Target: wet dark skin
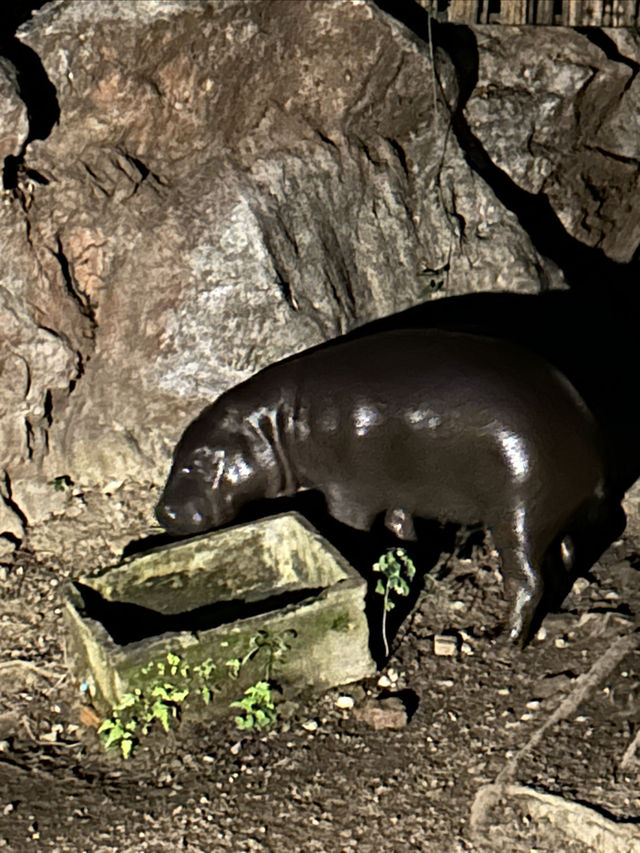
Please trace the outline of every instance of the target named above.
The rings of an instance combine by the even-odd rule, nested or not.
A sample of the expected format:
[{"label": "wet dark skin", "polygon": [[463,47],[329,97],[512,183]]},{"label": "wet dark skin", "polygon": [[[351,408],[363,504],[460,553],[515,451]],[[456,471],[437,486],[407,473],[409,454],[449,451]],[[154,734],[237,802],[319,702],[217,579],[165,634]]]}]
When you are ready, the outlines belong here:
[{"label": "wet dark skin", "polygon": [[561,571],[571,568],[585,531],[624,523],[620,504],[608,497],[600,436],[592,415],[566,378],[541,358],[505,341],[434,329],[385,332],[325,347],[271,366],[220,396],[189,425],[175,449],[173,465],[155,514],[172,535],[196,534],[231,522],[244,504],[257,499],[291,495],[307,488],[323,492],[331,516],[357,529],[368,530],[379,513],[401,540],[415,539],[413,517],[470,524],[480,522],[490,529],[501,559],[509,610],[509,637],[518,643],[527,639],[543,590],[543,567],[551,561]]}]

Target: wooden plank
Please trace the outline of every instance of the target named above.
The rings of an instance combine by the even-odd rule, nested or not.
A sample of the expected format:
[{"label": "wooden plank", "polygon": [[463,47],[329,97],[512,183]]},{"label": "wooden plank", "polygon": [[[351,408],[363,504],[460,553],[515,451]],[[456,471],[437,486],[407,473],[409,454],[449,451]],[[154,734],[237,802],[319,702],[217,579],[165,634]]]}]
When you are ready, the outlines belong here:
[{"label": "wooden plank", "polygon": [[531,20],[532,23],[540,25],[552,25],[554,22],[554,0],[538,0],[537,4],[535,7],[535,20]]},{"label": "wooden plank", "polygon": [[500,12],[498,20],[500,24],[513,25],[523,24],[527,23],[527,8],[528,4],[527,0],[509,0],[509,2],[501,1]]},{"label": "wooden plank", "polygon": [[603,0],[564,0],[562,8],[562,24],[565,26],[577,26],[602,25],[603,15]]},{"label": "wooden plank", "polygon": [[[582,26],[602,26],[607,10],[610,18],[610,8],[611,0],[583,0]],[[605,9],[609,4],[609,10]]]},{"label": "wooden plank", "polygon": [[626,27],[635,25],[638,19],[638,3],[633,0],[614,0],[612,10],[612,19],[611,26]]},{"label": "wooden plank", "polygon": [[562,25],[567,26],[571,26],[576,25],[577,8],[579,0],[564,0],[562,7],[561,20]]},{"label": "wooden plank", "polygon": [[417,0],[421,5],[431,11],[438,10],[437,17],[455,23],[481,25],[489,23],[507,25],[559,25],[573,27],[598,26],[628,27],[640,26],[640,0],[561,0],[560,4],[557,0],[500,0],[499,4],[494,0],[450,0],[447,7],[439,0]]},{"label": "wooden plank", "polygon": [[479,14],[481,6],[481,0],[452,0],[448,9],[448,20],[452,22],[474,24],[479,22]]}]

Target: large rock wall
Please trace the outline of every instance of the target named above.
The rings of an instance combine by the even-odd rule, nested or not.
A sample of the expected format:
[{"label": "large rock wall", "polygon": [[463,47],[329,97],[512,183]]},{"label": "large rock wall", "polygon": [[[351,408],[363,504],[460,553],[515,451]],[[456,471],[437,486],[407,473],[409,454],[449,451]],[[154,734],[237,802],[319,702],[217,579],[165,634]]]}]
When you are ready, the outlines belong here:
[{"label": "large rock wall", "polygon": [[[371,2],[284,0],[233,2],[52,0],[21,27],[0,58],[0,151],[5,163],[0,229],[3,259],[0,281],[0,537],[5,554],[18,540],[58,553],[94,536],[114,551],[130,537],[143,534],[174,443],[184,426],[206,401],[267,364],[371,320],[441,296],[491,290],[530,293],[566,286],[559,266],[542,255],[516,213],[477,168],[449,120],[464,95],[464,120],[495,164],[525,191],[547,195],[569,234],[621,261],[630,259],[640,238],[637,211],[637,137],[624,118],[637,102],[638,37],[613,34],[600,44],[573,30],[477,29],[478,73],[470,92],[462,92],[460,58],[446,48],[457,32],[449,27],[445,39],[413,32]],[[117,495],[137,495],[138,511],[128,515]]]}]

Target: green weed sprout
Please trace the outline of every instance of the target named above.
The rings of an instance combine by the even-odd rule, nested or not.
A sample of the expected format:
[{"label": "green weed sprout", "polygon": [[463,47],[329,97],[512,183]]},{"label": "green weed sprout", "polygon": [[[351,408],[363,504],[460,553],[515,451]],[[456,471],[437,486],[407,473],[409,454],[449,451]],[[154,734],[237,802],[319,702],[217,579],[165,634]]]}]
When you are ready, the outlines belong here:
[{"label": "green weed sprout", "polygon": [[238,677],[243,666],[263,649],[267,651],[268,656],[265,668],[265,678],[268,682],[271,677],[272,670],[275,663],[283,660],[286,653],[292,646],[288,640],[295,638],[295,631],[289,629],[279,634],[271,634],[264,630],[260,630],[251,638],[248,651],[242,659],[238,658],[229,659],[226,663],[228,670],[229,677],[234,679]]},{"label": "green weed sprout", "polygon": [[235,723],[240,730],[263,730],[273,725],[277,719],[277,712],[272,698],[271,687],[267,681],[260,681],[246,689],[243,699],[231,703],[231,707],[236,707],[242,709],[243,714],[235,716]]},{"label": "green weed sprout", "polygon": [[120,747],[121,753],[124,759],[129,757],[137,740],[136,733],[138,726],[137,714],[133,713],[128,720],[126,711],[134,707],[138,703],[139,697],[135,694],[141,691],[125,694],[117,705],[113,707],[111,717],[105,719],[97,730],[102,737],[103,744],[106,749],[116,746]]},{"label": "green weed sprout", "polygon": [[277,711],[272,701],[271,689],[269,683],[274,665],[278,662],[282,662],[296,635],[295,630],[287,629],[281,633],[273,634],[261,629],[251,638],[248,650],[242,659],[238,658],[229,659],[226,663],[231,678],[238,678],[242,667],[263,649],[267,655],[264,668],[264,679],[249,687],[245,692],[244,699],[230,703],[230,707],[240,707],[244,712],[244,716],[236,715],[235,721],[238,728],[244,730],[262,729],[271,726],[277,719]]},{"label": "green weed sprout", "polygon": [[372,567],[374,572],[380,572],[385,577],[378,580],[375,588],[375,592],[384,596],[382,620],[382,634],[386,656],[389,657],[389,648],[387,634],[387,613],[395,607],[395,603],[389,598],[393,594],[403,596],[408,596],[410,590],[409,583],[415,575],[416,567],[404,548],[395,548],[387,551]]},{"label": "green weed sprout", "polygon": [[55,490],[61,492],[73,485],[71,478],[67,475],[62,475],[56,477],[49,481],[48,480],[48,485],[52,486]]},{"label": "green weed sprout", "polygon": [[168,652],[164,660],[151,662],[140,670],[140,676],[154,676],[158,679],[144,689],[136,688],[122,696],[121,700],[113,707],[111,715],[103,721],[98,730],[106,749],[119,747],[123,758],[128,758],[141,737],[147,734],[154,721],[159,721],[166,733],[170,730],[171,720],[179,716],[182,704],[194,689],[206,703],[210,702],[212,691],[220,689],[210,682],[215,665],[209,658],[192,668],[176,654]]},{"label": "green weed sprout", "polygon": [[141,735],[146,735],[154,720],[158,720],[166,732],[170,731],[170,718],[177,716],[180,705],[188,695],[188,689],[179,689],[168,683],[155,685],[148,694],[138,688],[124,695],[118,704],[113,708],[111,717],[105,719],[98,729],[98,734],[102,735],[105,749],[119,745],[123,758],[128,758]]}]

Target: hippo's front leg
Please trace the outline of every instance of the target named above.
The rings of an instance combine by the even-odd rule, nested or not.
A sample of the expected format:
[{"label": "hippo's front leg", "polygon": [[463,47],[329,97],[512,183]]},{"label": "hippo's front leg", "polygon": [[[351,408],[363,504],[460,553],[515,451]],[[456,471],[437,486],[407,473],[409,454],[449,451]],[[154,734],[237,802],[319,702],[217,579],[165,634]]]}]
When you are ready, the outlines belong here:
[{"label": "hippo's front leg", "polygon": [[416,541],[417,538],[414,525],[412,514],[406,510],[400,507],[387,510],[385,517],[385,526],[391,531],[400,539],[406,541]]},{"label": "hippo's front leg", "polygon": [[325,496],[329,514],[338,521],[356,529],[364,531],[370,529],[376,517],[376,511],[363,504],[361,498],[349,492],[345,488],[332,485],[320,489]]}]

